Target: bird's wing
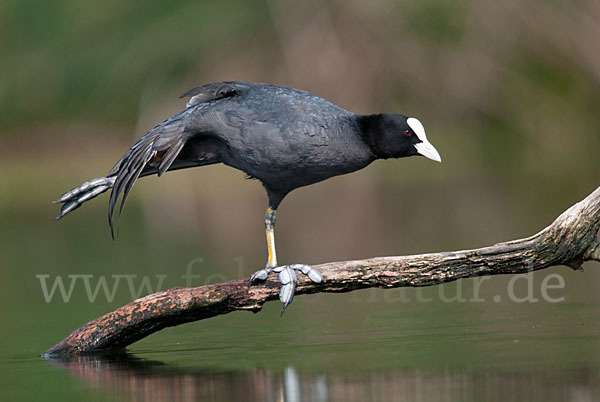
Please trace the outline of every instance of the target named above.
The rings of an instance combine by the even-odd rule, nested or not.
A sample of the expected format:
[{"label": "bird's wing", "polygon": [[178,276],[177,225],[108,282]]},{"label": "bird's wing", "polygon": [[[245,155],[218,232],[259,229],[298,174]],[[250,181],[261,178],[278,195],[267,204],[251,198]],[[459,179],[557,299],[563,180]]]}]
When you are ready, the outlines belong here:
[{"label": "bird's wing", "polygon": [[[159,124],[138,140],[130,150],[116,163],[107,176],[116,176],[109,200],[109,207],[108,216],[111,232],[114,238],[113,216],[119,197],[123,194],[119,211],[119,215],[135,182],[139,177],[155,173],[161,176],[165,171],[220,162],[218,152],[219,140],[207,133],[210,128],[210,123],[205,127],[196,120],[199,111],[192,107],[203,103],[205,107],[209,107],[206,103],[236,96],[249,87],[249,84],[240,82],[222,82],[203,85],[186,92],[182,97],[192,97],[187,104],[187,109],[173,116]],[[203,114],[208,123],[212,120],[209,116],[214,114],[206,109]],[[217,120],[221,118],[212,116]]]},{"label": "bird's wing", "polygon": [[191,97],[186,106],[186,107],[190,107],[198,103],[212,101],[237,95],[247,86],[239,82],[220,82],[216,83],[206,84],[192,89],[180,96],[180,98]]},{"label": "bird's wing", "polygon": [[119,216],[136,180],[141,176],[145,176],[157,173],[160,177],[165,171],[212,164],[220,162],[218,149],[219,145],[217,140],[203,132],[187,126],[185,120],[188,114],[186,110],[164,121],[152,129],[139,140],[132,147],[112,168],[107,177],[116,176],[109,200],[108,218],[111,232],[114,238],[114,226],[113,222],[114,212],[119,198],[122,193],[123,195],[119,211]]},{"label": "bird's wing", "polygon": [[181,117],[177,115],[164,121],[155,127],[134,144],[132,148],[117,162],[107,176],[117,175],[110,195],[108,217],[111,232],[114,238],[114,229],[113,220],[114,212],[119,196],[123,194],[119,211],[119,215],[135,182],[149,163],[160,161],[157,172],[161,174],[167,170],[185,143],[188,136],[185,131],[185,126]]}]

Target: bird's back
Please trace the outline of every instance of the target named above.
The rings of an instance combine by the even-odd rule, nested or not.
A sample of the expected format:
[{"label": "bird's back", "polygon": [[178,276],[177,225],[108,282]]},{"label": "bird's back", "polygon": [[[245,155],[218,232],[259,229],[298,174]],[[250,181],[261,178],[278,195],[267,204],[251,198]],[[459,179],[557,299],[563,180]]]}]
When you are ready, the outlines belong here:
[{"label": "bird's back", "polygon": [[314,183],[336,175],[347,173],[362,168],[373,160],[371,152],[360,137],[355,115],[315,95],[299,90],[263,84],[232,82],[227,84],[237,89],[237,94],[221,100],[200,103],[189,108],[198,128],[214,133],[226,143],[221,157],[222,162],[239,169],[261,180],[270,188],[290,191],[297,187]]}]

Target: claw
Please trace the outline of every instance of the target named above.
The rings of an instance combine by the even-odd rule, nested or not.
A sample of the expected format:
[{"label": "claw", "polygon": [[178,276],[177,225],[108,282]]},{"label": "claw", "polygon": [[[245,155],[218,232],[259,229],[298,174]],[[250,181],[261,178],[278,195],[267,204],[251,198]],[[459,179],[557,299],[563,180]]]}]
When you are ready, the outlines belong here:
[{"label": "claw", "polygon": [[252,274],[250,278],[250,285],[259,280],[266,280],[271,271],[278,273],[279,280],[282,285],[280,289],[279,297],[283,305],[281,316],[292,302],[296,289],[298,280],[296,271],[299,271],[308,276],[310,280],[315,283],[319,283],[323,282],[323,276],[319,271],[306,264],[293,264],[274,267],[267,267]]},{"label": "claw", "polygon": [[[115,180],[115,177],[98,177],[85,182],[80,185],[80,186],[73,188],[62,195],[56,200],[52,203],[64,203],[78,197],[81,193],[85,193],[93,189],[103,186],[104,188],[93,196],[95,196],[105,191],[112,186]],[[88,200],[86,198],[83,202]]]},{"label": "claw", "polygon": [[81,204],[76,201],[69,201],[62,206],[59,216],[54,219],[57,220],[61,218],[65,215],[74,210],[78,208]]},{"label": "claw", "polygon": [[312,269],[307,274],[307,275],[311,280],[312,282],[316,283],[320,283],[323,281],[323,277],[321,273],[319,271]]},{"label": "claw", "polygon": [[250,283],[252,284],[257,281],[260,280],[266,280],[267,277],[269,273],[269,272],[266,268],[258,271],[257,271],[251,275],[250,279]]},{"label": "claw", "polygon": [[311,280],[312,281],[316,283],[320,283],[323,281],[323,277],[321,273],[317,270],[313,268],[309,265],[303,264],[295,264],[291,267],[296,270],[300,270],[303,274],[307,275]]},{"label": "claw", "polygon": [[290,266],[286,265],[284,266],[276,267],[273,271],[279,273],[279,277],[280,281],[283,285],[285,285],[289,283],[293,280],[293,270]]},{"label": "claw", "polygon": [[61,209],[59,216],[54,219],[57,220],[69,213],[78,208],[84,203],[94,198],[111,188],[115,182],[116,176],[112,176],[110,177],[101,177],[93,179],[83,183],[79,186],[72,189],[66,192],[56,200],[52,202],[56,204],[62,203],[64,204]]},{"label": "claw", "polygon": [[294,269],[289,266],[283,266],[279,273],[279,278],[282,285],[279,296],[280,300],[283,304],[283,307],[281,311],[282,316],[288,305],[292,302],[295,292],[297,284],[297,275]]}]

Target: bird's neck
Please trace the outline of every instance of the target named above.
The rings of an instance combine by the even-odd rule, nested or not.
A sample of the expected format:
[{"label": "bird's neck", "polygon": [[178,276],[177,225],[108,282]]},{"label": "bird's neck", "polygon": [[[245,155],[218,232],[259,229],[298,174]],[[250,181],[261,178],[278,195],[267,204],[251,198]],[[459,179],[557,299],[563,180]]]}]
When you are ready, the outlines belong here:
[{"label": "bird's neck", "polygon": [[361,138],[371,151],[376,159],[386,159],[392,157],[384,148],[382,142],[382,127],[381,123],[383,115],[381,114],[372,114],[370,115],[358,115],[357,118],[358,125]]}]

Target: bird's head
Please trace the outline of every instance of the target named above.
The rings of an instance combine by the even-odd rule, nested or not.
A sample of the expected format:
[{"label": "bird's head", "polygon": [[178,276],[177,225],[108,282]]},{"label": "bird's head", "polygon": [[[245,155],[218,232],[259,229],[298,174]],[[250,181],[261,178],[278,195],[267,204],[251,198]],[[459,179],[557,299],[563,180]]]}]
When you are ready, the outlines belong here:
[{"label": "bird's head", "polygon": [[364,137],[375,155],[379,158],[396,158],[420,155],[441,163],[441,156],[432,144],[427,139],[424,127],[418,119],[398,114],[379,114],[375,115],[363,116],[361,120],[361,130]]}]

